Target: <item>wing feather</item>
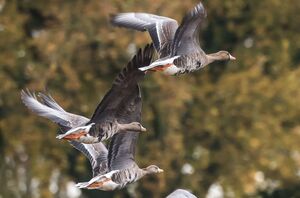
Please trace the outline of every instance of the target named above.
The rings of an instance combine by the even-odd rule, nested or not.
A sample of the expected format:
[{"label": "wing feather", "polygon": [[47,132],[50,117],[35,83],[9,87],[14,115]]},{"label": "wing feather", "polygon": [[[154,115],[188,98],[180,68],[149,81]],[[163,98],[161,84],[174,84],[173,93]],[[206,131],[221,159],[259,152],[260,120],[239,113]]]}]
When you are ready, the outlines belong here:
[{"label": "wing feather", "polygon": [[187,13],[183,19],[181,24],[177,30],[175,36],[172,49],[172,56],[179,55],[184,55],[189,54],[203,49],[200,48],[199,37],[199,33],[200,27],[202,23],[206,17],[206,12],[204,7],[202,3],[201,2],[195,6],[194,9]]},{"label": "wing feather", "polygon": [[[32,111],[40,116],[47,118],[56,123],[60,125],[72,128],[72,124],[73,126],[75,124],[70,121],[72,120],[70,114],[63,111],[64,112],[54,109],[53,109],[43,104],[38,101],[35,94],[34,93],[30,93],[27,89],[27,91],[22,90],[21,93],[21,98],[23,103]],[[81,117],[80,120],[88,121],[88,119],[83,117]]]},{"label": "wing feather", "polygon": [[107,173],[107,159],[108,151],[104,144],[100,142],[99,143],[91,144],[86,144],[80,143],[76,141],[70,141],[69,143],[75,148],[84,154],[89,160],[92,167],[93,174],[93,178],[94,177],[100,174],[102,174],[100,175]]},{"label": "wing feather", "polygon": [[[135,149],[139,134],[140,133],[127,131],[126,133],[119,133],[113,136],[109,146],[108,160],[108,164],[109,170],[119,170],[131,167],[135,162],[134,157],[135,159]],[[131,111],[120,117],[123,122],[134,122],[132,121],[141,122],[141,114],[142,102],[140,90],[136,84],[136,91],[132,93],[134,94],[129,102],[130,107]]]},{"label": "wing feather", "polygon": [[[157,51],[160,52],[170,43],[172,42],[176,31],[178,27],[178,24],[176,20],[166,17],[151,14],[145,13],[119,13],[121,14],[112,15],[111,19],[111,23],[116,26],[128,28],[140,31],[148,31],[154,44]],[[164,54],[160,56],[165,56]]]},{"label": "wing feather", "polygon": [[140,49],[138,52],[127,65],[118,75],[115,79],[113,83],[112,87],[104,97],[100,103],[97,107],[91,119],[91,122],[95,122],[100,119],[106,116],[111,115],[116,116],[116,112],[120,112],[125,105],[126,108],[127,100],[131,100],[130,99],[132,92],[135,88],[138,81],[144,77],[145,73],[139,70],[138,68],[148,65],[151,63],[154,52],[153,44],[145,46],[144,51]]},{"label": "wing feather", "polygon": [[[66,130],[82,125],[88,122],[89,120],[88,118],[78,115],[66,112],[51,96],[43,93],[39,93],[40,98],[42,99],[43,103],[39,102],[35,94],[30,92],[28,89],[27,91],[21,90],[21,98],[24,104],[31,110],[35,113],[41,116],[45,117],[58,124]],[[94,176],[101,174],[105,174],[107,171],[107,159],[108,151],[104,144],[100,142],[95,144],[85,144],[74,141],[69,141],[70,144],[85,155],[89,160],[91,164]]]}]

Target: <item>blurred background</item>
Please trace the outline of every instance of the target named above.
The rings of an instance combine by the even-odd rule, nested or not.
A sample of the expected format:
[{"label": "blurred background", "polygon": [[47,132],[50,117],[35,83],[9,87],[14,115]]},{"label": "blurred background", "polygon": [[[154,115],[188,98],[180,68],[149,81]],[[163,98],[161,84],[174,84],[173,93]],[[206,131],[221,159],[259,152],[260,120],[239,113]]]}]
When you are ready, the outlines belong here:
[{"label": "blurred background", "polygon": [[177,188],[185,188],[191,190],[196,196],[209,198],[234,197],[300,197],[300,4],[299,0],[248,0],[203,0],[208,14],[200,35],[201,46],[208,53],[226,49],[238,58],[236,62],[216,63],[200,71],[172,78],[156,72],[147,76],[141,84],[143,96],[143,123],[148,129],[147,133],[141,135],[137,146],[137,163],[142,167],[152,164],[157,164],[165,170],[164,174],[146,177],[126,189],[114,192],[80,190],[74,187],[75,182],[85,181],[91,178],[90,165],[86,158],[66,143],[54,138],[60,129],[54,124],[29,112],[20,100],[20,90],[26,88],[36,91],[48,91],[66,110],[89,117],[102,97],[110,87],[114,78],[130,59],[136,50],[151,41],[148,34],[119,28],[112,27],[108,20],[111,13],[135,11],[149,12],[174,18],[180,22],[184,13],[193,8],[199,1],[129,0],[64,0],[41,1],[37,0],[0,0],[0,198],[63,197],[156,197],[163,197]]}]

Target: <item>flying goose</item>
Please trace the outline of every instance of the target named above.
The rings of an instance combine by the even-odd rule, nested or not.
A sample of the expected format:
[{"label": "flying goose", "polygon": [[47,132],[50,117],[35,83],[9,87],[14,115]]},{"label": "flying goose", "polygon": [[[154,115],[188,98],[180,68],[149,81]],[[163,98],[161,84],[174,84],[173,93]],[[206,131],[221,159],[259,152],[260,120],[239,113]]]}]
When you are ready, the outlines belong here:
[{"label": "flying goose", "polygon": [[[21,93],[21,97],[24,104],[32,111],[40,116],[45,117],[58,124],[62,129],[64,131],[68,130],[87,123],[89,119],[83,116],[78,115],[67,112],[59,105],[57,103],[50,95],[46,95],[40,92],[38,95],[42,102],[39,102],[36,95],[28,90],[26,91],[23,90]],[[79,142],[73,141],[69,141],[70,144],[78,150],[82,152],[89,160],[93,169],[93,176],[100,174],[104,174],[108,172],[107,163],[107,157],[108,151],[104,144],[101,143],[101,142],[93,144],[84,144]]]},{"label": "flying goose", "polygon": [[165,198],[197,198],[197,197],[188,191],[183,189],[178,189],[174,191]]},{"label": "flying goose", "polygon": [[138,70],[138,68],[147,65],[151,63],[152,57],[154,51],[153,44],[145,46],[144,50],[140,49],[137,54],[127,65],[119,74],[114,81],[112,87],[106,94],[96,109],[90,120],[86,123],[82,125],[72,128],[65,133],[57,136],[58,139],[72,140],[87,144],[95,143],[111,138],[115,134],[121,132],[125,132],[128,130],[136,132],[147,131],[140,123],[135,121],[131,122],[122,121],[123,118],[118,115],[122,114],[124,118],[127,116],[126,113],[130,113],[132,106],[127,102],[132,96],[132,90],[135,89],[136,82],[145,76],[145,72]]},{"label": "flying goose", "polygon": [[[132,131],[127,131],[127,133],[119,133],[114,136],[113,137],[109,145],[108,156],[108,166],[109,172],[103,175],[99,175],[93,178],[89,182],[78,183],[76,186],[80,188],[93,189],[97,189],[105,191],[111,191],[117,189],[121,189],[131,183],[135,182],[140,179],[144,176],[149,174],[153,174],[162,172],[164,171],[155,165],[151,165],[145,168],[140,168],[136,163],[134,158],[135,154],[135,150],[136,144],[139,134]],[[141,120],[141,110],[142,102],[139,88],[136,83],[134,93],[130,101],[128,101],[132,106],[132,112],[125,117],[124,121],[131,122],[135,121],[140,122]]]},{"label": "flying goose", "polygon": [[111,16],[111,22],[113,25],[132,29],[140,31],[148,31],[159,55],[159,59],[147,66],[139,68],[142,72],[148,70],[153,71],[161,71],[168,75],[175,75],[192,72],[200,69],[215,61],[236,60],[228,51],[220,51],[216,53],[207,54],[201,49],[199,41],[199,33],[200,27],[206,16],[206,12],[204,7],[201,2],[185,15],[179,27],[176,20],[166,17],[145,13],[135,13],[133,12],[116,14]]}]

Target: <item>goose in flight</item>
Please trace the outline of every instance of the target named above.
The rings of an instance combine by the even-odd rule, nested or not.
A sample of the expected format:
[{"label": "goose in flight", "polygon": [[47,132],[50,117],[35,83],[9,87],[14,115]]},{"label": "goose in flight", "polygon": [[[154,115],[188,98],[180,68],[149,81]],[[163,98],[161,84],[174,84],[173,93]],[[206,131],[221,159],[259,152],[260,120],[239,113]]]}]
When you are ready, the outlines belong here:
[{"label": "goose in flight", "polygon": [[[146,46],[142,51],[141,48],[138,52],[127,65],[118,75],[114,81],[112,87],[106,94],[96,109],[90,120],[86,123],[72,128],[65,133],[57,136],[58,139],[72,140],[87,144],[96,143],[111,138],[114,134],[127,131],[142,132],[147,130],[139,123],[135,121],[128,123],[119,115],[121,114],[126,117],[126,113],[130,113],[132,108],[128,101],[131,98],[136,85],[139,80],[144,77],[145,73],[139,70],[138,68],[150,64],[151,62],[154,51],[153,44]],[[35,103],[30,103],[25,101],[26,97],[22,95],[22,100],[30,109],[37,108],[29,105],[35,105]]]},{"label": "goose in flight", "polygon": [[184,17],[179,27],[176,20],[167,17],[144,13],[135,13],[133,12],[116,14],[111,16],[111,23],[116,26],[123,27],[140,31],[148,31],[157,51],[159,55],[159,59],[144,67],[138,68],[142,71],[161,71],[168,75],[175,75],[192,72],[200,69],[215,61],[219,61],[236,60],[228,51],[220,51],[216,53],[207,54],[201,49],[199,41],[199,33],[201,25],[206,17],[206,12],[202,3],[200,2],[189,12]]}]

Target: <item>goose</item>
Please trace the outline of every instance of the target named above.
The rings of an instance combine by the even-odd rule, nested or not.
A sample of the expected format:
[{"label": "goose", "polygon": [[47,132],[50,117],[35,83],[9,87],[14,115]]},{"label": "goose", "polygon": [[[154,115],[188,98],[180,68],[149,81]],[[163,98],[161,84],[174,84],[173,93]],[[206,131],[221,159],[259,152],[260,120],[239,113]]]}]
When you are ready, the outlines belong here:
[{"label": "goose", "polygon": [[[28,89],[27,91],[21,90],[21,97],[23,102],[29,109],[35,113],[40,116],[45,117],[58,124],[64,132],[65,131],[71,129],[89,122],[89,119],[83,116],[74,114],[67,112],[49,95],[43,93],[39,93],[38,96],[42,101],[42,102],[39,101],[35,93],[31,93]],[[72,146],[84,154],[89,160],[93,170],[93,176],[107,173],[108,170],[107,165],[107,157],[108,151],[105,145],[101,142],[93,144],[85,144],[75,141],[68,141]]]},{"label": "goose", "polygon": [[160,71],[167,75],[177,75],[196,71],[206,66],[215,61],[237,60],[228,52],[223,50],[216,53],[207,54],[200,48],[199,35],[200,27],[207,15],[203,5],[200,1],[190,12],[188,12],[184,17],[179,27],[177,21],[171,18],[145,13],[136,13],[132,12],[115,14],[111,16],[110,21],[113,25],[132,29],[140,31],[148,31],[157,51],[159,55],[159,59],[150,64],[150,65],[139,68],[142,71]]},{"label": "goose", "polygon": [[197,198],[197,197],[188,191],[183,189],[178,189],[174,191],[165,198]]},{"label": "goose", "polygon": [[[123,188],[129,184],[141,179],[144,175],[159,173],[164,171],[155,165],[151,165],[145,168],[139,168],[134,159],[136,142],[139,134],[133,131],[129,131],[126,133],[119,133],[114,136],[110,142],[108,151],[102,142],[91,144],[86,144],[75,141],[69,141],[71,145],[84,154],[89,160],[92,166],[93,178],[89,181],[76,184],[80,188],[93,189],[97,189],[105,191],[110,191]],[[41,93],[38,95],[43,101],[39,102],[35,94],[29,92],[21,91],[22,100],[27,107],[35,113],[39,115],[47,118],[58,124],[64,130],[68,130],[75,127],[89,122],[89,119],[83,116],[78,115],[66,112],[63,108],[60,107],[52,97]],[[141,118],[141,109],[142,103],[140,90],[138,84],[136,84],[131,98],[126,101],[131,107],[130,113],[126,112],[125,113],[118,115],[128,122],[136,121],[140,122]],[[124,118],[124,114],[128,115]]]},{"label": "goose", "polygon": [[[129,123],[122,121],[122,117],[117,115],[123,114],[124,117],[128,116],[124,112],[130,113],[132,106],[127,102],[132,96],[132,89],[134,89],[137,82],[139,80],[146,74],[137,68],[143,66],[150,64],[154,50],[153,44],[146,46],[142,51],[141,48],[138,52],[127,65],[118,75],[114,81],[112,87],[106,94],[96,109],[90,120],[85,124],[72,128],[64,133],[57,136],[58,139],[72,140],[87,144],[93,144],[111,138],[114,134],[127,131],[142,132],[147,130],[138,122],[133,121]],[[26,99],[22,98],[23,102]],[[116,117],[120,117],[117,120]]]}]

